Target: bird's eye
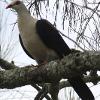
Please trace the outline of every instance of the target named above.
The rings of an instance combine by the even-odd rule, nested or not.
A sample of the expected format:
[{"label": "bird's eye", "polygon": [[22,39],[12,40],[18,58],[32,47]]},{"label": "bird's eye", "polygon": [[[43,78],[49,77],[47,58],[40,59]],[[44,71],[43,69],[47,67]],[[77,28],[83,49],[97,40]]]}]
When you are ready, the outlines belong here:
[{"label": "bird's eye", "polygon": [[17,0],[16,5],[18,5],[22,2],[18,1]]}]

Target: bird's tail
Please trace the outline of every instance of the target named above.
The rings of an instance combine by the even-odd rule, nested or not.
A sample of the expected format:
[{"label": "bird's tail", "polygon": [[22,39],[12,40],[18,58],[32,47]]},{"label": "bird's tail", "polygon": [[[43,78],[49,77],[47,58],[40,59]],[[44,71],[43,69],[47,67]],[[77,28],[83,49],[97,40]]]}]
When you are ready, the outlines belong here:
[{"label": "bird's tail", "polygon": [[82,79],[82,78],[78,76],[79,77],[76,77],[68,79],[68,80],[76,92],[82,100],[95,100],[93,95],[89,88],[88,87]]}]

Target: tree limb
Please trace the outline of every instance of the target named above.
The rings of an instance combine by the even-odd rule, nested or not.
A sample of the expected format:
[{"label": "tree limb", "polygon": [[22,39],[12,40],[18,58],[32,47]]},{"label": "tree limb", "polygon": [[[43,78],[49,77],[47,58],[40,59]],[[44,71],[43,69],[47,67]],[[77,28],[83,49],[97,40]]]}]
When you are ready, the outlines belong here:
[{"label": "tree limb", "polygon": [[[77,53],[73,53],[65,57],[60,61],[52,61],[45,65],[35,66],[28,66],[21,68],[16,67],[16,68],[10,70],[0,71],[0,88],[7,88],[11,89],[16,87],[20,87],[28,84],[45,83],[54,83],[59,81],[64,78],[65,79],[72,77],[73,77],[78,74],[83,74],[87,71],[93,70],[95,69],[99,71],[100,69],[100,53],[98,52],[93,52],[89,53],[87,52],[81,53],[83,52],[79,52]],[[100,79],[100,78],[98,78],[98,82]],[[10,68],[10,65],[9,66]]]}]

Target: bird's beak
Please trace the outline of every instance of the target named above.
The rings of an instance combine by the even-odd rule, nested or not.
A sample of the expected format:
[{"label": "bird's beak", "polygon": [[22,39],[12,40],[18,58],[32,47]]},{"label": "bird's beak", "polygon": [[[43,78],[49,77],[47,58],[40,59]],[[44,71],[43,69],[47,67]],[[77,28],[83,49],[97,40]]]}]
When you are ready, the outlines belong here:
[{"label": "bird's beak", "polygon": [[12,8],[12,6],[14,5],[10,4],[6,7],[6,9],[11,8]]}]

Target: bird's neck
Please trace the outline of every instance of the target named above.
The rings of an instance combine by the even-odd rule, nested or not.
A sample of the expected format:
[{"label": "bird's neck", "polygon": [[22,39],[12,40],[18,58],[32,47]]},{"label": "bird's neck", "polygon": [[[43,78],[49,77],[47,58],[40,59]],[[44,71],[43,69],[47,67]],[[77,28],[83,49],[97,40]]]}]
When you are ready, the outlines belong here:
[{"label": "bird's neck", "polygon": [[24,10],[19,10],[17,11],[18,15],[18,18],[26,18],[27,16],[31,16],[29,12],[27,11],[29,10],[22,9]]},{"label": "bird's neck", "polygon": [[22,37],[28,39],[26,38],[30,36],[29,35],[34,33],[35,32],[31,33],[31,32],[35,26],[36,21],[31,15],[28,11],[29,10],[22,9],[17,11],[18,15],[18,25],[21,36],[24,36]]}]

